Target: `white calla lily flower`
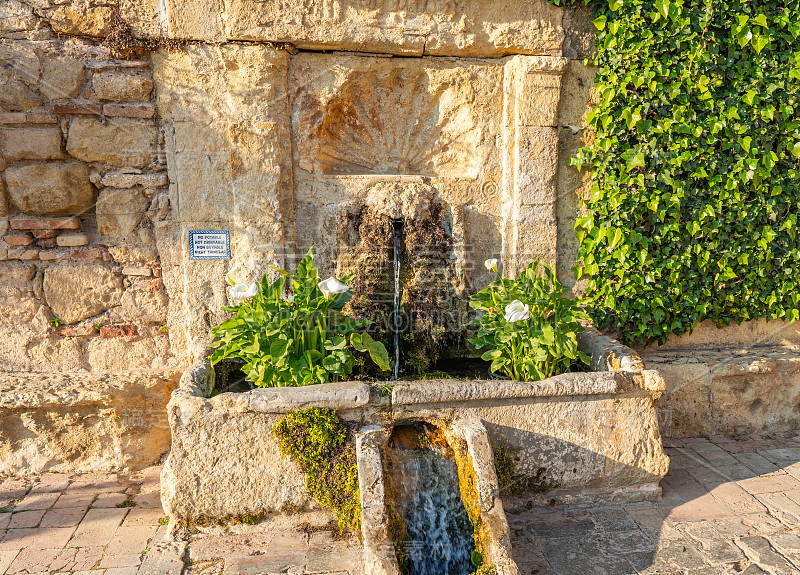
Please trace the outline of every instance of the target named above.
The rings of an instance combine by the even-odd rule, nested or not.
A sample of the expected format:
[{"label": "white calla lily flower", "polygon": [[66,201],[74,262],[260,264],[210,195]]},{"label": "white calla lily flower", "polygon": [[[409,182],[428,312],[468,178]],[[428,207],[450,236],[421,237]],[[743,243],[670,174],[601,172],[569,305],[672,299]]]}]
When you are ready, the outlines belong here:
[{"label": "white calla lily flower", "polygon": [[230,286],[234,286],[238,283],[242,283],[242,280],[238,273],[241,270],[240,266],[236,265],[227,272],[225,276],[225,280]]},{"label": "white calla lily flower", "polygon": [[487,270],[492,271],[497,271],[496,270],[498,263],[498,259],[494,258],[490,259],[485,260],[484,265],[485,266]]},{"label": "white calla lily flower", "polygon": [[350,287],[331,276],[325,280],[318,283],[318,288],[322,291],[326,298],[330,297],[331,295],[335,295],[346,292],[350,289]]},{"label": "white calla lily flower", "polygon": [[287,295],[286,294],[282,295],[282,297],[283,300],[290,304],[294,302],[295,297],[293,294],[289,294]]},{"label": "white calla lily flower", "polygon": [[238,299],[246,299],[255,296],[258,292],[258,283],[253,282],[246,286],[244,283],[235,283],[230,289],[230,293],[233,298]]},{"label": "white calla lily flower", "polygon": [[514,300],[505,307],[505,320],[510,323],[526,320],[530,318],[529,306],[527,304],[523,304],[520,300]]}]

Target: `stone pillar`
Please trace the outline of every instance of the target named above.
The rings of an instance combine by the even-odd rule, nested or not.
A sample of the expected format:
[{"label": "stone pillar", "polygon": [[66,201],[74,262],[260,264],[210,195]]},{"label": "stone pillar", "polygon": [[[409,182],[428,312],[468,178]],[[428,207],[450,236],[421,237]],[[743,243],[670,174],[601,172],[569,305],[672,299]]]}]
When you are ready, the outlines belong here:
[{"label": "stone pillar", "polygon": [[557,185],[558,137],[557,125],[562,73],[568,63],[565,58],[537,56],[516,56],[507,58],[504,71],[503,134],[503,267],[507,276],[514,276],[536,258],[554,267],[556,261],[557,233],[555,206]]},{"label": "stone pillar", "polygon": [[[264,46],[240,45],[206,46],[198,45],[176,52],[160,51],[153,57],[159,114],[164,124],[167,160],[170,176],[170,199],[175,211],[175,220],[164,224],[160,231],[162,251],[170,252],[177,265],[173,282],[180,293],[188,349],[193,361],[203,353],[208,342],[208,330],[221,320],[220,308],[233,302],[227,294],[223,275],[232,265],[240,265],[243,276],[257,281],[272,265],[284,267],[284,238],[293,236],[293,218],[284,216],[284,207],[291,204],[291,156],[287,99],[287,52]],[[190,260],[188,237],[190,230],[227,230],[230,234],[232,260]]]}]

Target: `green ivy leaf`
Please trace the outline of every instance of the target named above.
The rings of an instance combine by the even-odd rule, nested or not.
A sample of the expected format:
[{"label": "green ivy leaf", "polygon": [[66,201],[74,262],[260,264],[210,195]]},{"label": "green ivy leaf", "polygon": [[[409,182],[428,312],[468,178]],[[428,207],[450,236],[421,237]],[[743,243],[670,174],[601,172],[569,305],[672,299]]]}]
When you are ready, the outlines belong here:
[{"label": "green ivy leaf", "polygon": [[605,29],[606,28],[607,18],[605,15],[601,15],[594,19],[593,22],[596,28],[601,31]]}]

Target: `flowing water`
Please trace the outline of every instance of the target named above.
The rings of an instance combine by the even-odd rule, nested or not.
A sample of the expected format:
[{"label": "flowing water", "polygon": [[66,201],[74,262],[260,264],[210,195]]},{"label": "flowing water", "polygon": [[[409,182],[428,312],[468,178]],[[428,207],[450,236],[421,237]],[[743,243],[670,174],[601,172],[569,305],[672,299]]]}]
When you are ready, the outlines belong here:
[{"label": "flowing water", "polygon": [[393,312],[392,316],[393,320],[394,369],[393,374],[393,379],[397,380],[399,375],[400,359],[401,312],[401,294],[400,261],[402,224],[395,221],[394,228],[393,263],[394,271],[394,291]]},{"label": "flowing water", "polygon": [[472,572],[471,555],[474,549],[472,534],[473,529],[460,495],[457,466],[451,448],[444,441],[429,441],[422,426],[405,425],[396,427],[389,445],[390,470],[396,506],[405,523],[408,538],[404,549],[410,575],[467,575]]}]

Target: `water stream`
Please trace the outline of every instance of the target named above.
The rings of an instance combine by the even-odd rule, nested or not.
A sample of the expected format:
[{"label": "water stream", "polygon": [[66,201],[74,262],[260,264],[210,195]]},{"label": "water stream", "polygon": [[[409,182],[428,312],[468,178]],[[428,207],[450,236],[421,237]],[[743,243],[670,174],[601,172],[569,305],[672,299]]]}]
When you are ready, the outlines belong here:
[{"label": "water stream", "polygon": [[460,495],[457,465],[452,451],[445,441],[437,440],[425,431],[428,426],[422,425],[397,425],[389,445],[390,470],[396,506],[405,523],[408,538],[405,544],[405,552],[409,575],[469,575],[474,569],[471,563],[471,555],[474,549],[472,537],[472,526]]},{"label": "water stream", "polygon": [[394,221],[394,232],[393,259],[394,277],[394,289],[393,312],[392,316],[393,322],[393,351],[394,357],[393,380],[397,380],[399,376],[400,360],[401,311],[401,299],[400,260],[402,228],[402,222]]}]

